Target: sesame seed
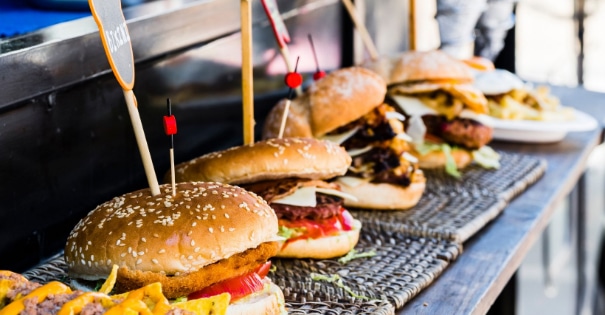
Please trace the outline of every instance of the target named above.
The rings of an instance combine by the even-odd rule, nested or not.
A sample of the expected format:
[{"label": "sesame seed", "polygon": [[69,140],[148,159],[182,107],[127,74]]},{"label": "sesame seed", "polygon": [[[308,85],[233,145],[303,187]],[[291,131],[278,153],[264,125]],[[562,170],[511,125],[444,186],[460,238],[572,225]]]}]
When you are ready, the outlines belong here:
[{"label": "sesame seed", "polygon": [[146,238],[142,237],[144,238],[141,238],[142,243],[143,242],[146,242]]},{"label": "sesame seed", "polygon": [[191,240],[191,246],[195,246],[195,241],[193,240]]},{"label": "sesame seed", "polygon": [[234,230],[236,229],[232,227],[228,229],[230,233],[231,232],[236,231]]},{"label": "sesame seed", "polygon": [[162,254],[166,252],[166,250],[165,249],[161,249],[157,252],[160,254]]},{"label": "sesame seed", "polygon": [[228,213],[224,213],[224,215],[226,218],[230,218],[229,217]]},{"label": "sesame seed", "polygon": [[138,252],[139,257],[140,256],[142,256],[146,253],[142,251]]},{"label": "sesame seed", "polygon": [[152,258],[152,262],[155,264],[159,264],[158,260],[154,258],[153,260]]},{"label": "sesame seed", "polygon": [[121,257],[125,257],[126,255],[126,253],[121,253],[120,255]]},{"label": "sesame seed", "polygon": [[140,259],[137,259],[136,263],[137,265],[142,263],[142,259],[138,258]]},{"label": "sesame seed", "polygon": [[212,233],[213,233],[213,228],[211,227],[209,227],[209,232]]},{"label": "sesame seed", "polygon": [[192,227],[195,227],[197,224],[197,222],[193,222],[192,225]]},{"label": "sesame seed", "polygon": [[94,255],[91,255],[91,261],[94,261]]},{"label": "sesame seed", "polygon": [[194,250],[195,253],[196,251],[196,253],[200,251],[200,247],[196,247]]}]

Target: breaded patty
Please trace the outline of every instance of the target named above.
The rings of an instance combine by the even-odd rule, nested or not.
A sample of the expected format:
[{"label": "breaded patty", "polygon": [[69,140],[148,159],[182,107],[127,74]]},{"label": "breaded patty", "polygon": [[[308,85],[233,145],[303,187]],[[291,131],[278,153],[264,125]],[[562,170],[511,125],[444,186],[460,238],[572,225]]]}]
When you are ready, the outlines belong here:
[{"label": "breaded patty", "polygon": [[124,292],[140,288],[146,285],[156,282],[160,282],[165,296],[170,299],[182,297],[205,288],[209,286],[227,279],[252,272],[261,264],[266,262],[270,257],[275,256],[279,248],[278,242],[265,242],[256,247],[206,266],[199,270],[191,273],[178,275],[167,275],[159,273],[134,270],[130,270],[125,267],[121,267],[118,272],[118,276],[116,286],[116,290],[120,292]]}]

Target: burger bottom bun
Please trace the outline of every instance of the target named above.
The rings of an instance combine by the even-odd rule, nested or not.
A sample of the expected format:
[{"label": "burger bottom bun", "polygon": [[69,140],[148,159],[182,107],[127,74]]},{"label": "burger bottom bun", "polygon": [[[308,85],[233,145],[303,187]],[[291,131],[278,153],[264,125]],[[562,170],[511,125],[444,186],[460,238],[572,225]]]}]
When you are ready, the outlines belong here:
[{"label": "burger bottom bun", "polygon": [[299,258],[326,259],[338,257],[345,255],[358,243],[361,226],[361,222],[357,220],[354,220],[354,226],[353,230],[343,232],[337,235],[315,239],[303,239],[291,242],[279,251],[276,257],[287,258]]},{"label": "burger bottom bun", "polygon": [[283,294],[280,288],[267,278],[266,279],[266,284],[270,287],[258,293],[253,293],[250,297],[246,297],[231,304],[228,306],[226,314],[229,315],[276,315],[287,314]]},{"label": "burger bottom bun", "polygon": [[[422,155],[415,151],[412,152],[412,154],[418,158],[419,162],[418,164],[421,169],[429,169],[442,168],[445,166],[446,162],[445,154],[441,151],[432,151],[424,155]],[[458,169],[462,169],[469,165],[473,160],[471,152],[467,150],[458,148],[454,148],[451,152],[455,162]]]},{"label": "burger bottom bun", "polygon": [[403,210],[408,209],[416,205],[420,199],[425,189],[425,185],[426,179],[422,176],[417,176],[421,180],[416,180],[406,187],[385,183],[365,183],[352,187],[344,184],[340,184],[341,191],[352,195],[356,197],[357,201],[345,199],[344,205],[348,207],[381,210]]}]

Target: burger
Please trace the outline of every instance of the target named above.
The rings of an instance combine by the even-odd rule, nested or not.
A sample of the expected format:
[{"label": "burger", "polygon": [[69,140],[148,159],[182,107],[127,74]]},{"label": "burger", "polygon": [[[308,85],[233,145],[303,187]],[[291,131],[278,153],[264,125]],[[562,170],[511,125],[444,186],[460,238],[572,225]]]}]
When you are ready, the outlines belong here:
[{"label": "burger", "polygon": [[279,218],[279,235],[285,238],[276,257],[325,259],[342,256],[349,252],[358,242],[361,225],[343,206],[343,200],[354,198],[340,191],[338,185],[323,181],[345,173],[351,162],[349,155],[335,143],[310,138],[283,138],[271,139],[207,154],[176,166],[176,181],[200,180],[205,181],[218,181],[238,185],[263,197]]},{"label": "burger", "polygon": [[153,283],[160,283],[164,294],[169,299],[193,299],[213,296],[227,292],[231,297],[228,314],[285,314],[283,295],[280,289],[266,277],[270,266],[268,259],[275,255],[279,248],[277,216],[262,198],[239,187],[210,182],[188,182],[176,184],[174,196],[170,185],[160,185],[161,194],[153,196],[148,188],[122,195],[100,205],[83,218],[73,229],[67,239],[64,255],[70,277],[82,283],[98,281],[108,277],[114,264],[119,265],[115,287],[117,293],[138,289]]},{"label": "burger", "polygon": [[[417,204],[425,188],[425,178],[422,172],[417,166],[417,159],[410,152],[409,137],[404,130],[405,117],[390,105],[385,103],[386,83],[379,75],[372,71],[359,67],[349,67],[332,72],[322,79],[313,83],[303,95],[293,100],[288,113],[284,130],[284,137],[310,136],[334,142],[344,147],[352,159],[352,163],[344,175],[334,179],[343,192],[353,195],[356,199],[345,199],[344,205],[350,207],[384,210],[398,210],[409,209]],[[282,101],[273,107],[266,118],[263,128],[263,138],[267,139],[277,137],[286,103]]]},{"label": "burger", "polygon": [[105,292],[86,292],[79,290],[73,290],[62,282],[52,281],[44,285],[27,279],[21,275],[7,270],[0,270],[0,314],[140,314],[192,315],[215,314],[225,314],[228,307],[229,295],[226,293],[208,298],[171,303],[162,293],[160,283],[154,283],[136,290],[117,295],[109,295]]},{"label": "burger", "polygon": [[488,113],[487,100],[481,91],[473,85],[474,77],[470,67],[466,63],[438,50],[431,51],[408,51],[394,58],[367,63],[365,67],[374,69],[384,77],[388,84],[388,101],[399,109],[406,117],[406,132],[412,139],[413,153],[419,160],[420,168],[445,168],[448,173],[454,176],[460,176],[458,169],[464,168],[474,160],[483,166],[490,168],[499,166],[497,153],[485,145],[491,141],[493,131],[489,118],[483,115]]}]

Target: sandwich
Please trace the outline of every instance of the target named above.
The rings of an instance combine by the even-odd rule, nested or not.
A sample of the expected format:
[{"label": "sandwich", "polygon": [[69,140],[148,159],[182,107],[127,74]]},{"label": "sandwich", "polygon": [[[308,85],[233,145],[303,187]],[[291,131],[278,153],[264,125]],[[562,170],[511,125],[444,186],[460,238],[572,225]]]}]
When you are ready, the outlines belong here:
[{"label": "sandwich", "polygon": [[[421,170],[417,166],[417,159],[410,154],[409,138],[404,131],[404,116],[396,111],[394,107],[385,103],[386,83],[377,73],[360,67],[353,67],[335,70],[321,80],[314,82],[303,95],[292,101],[284,130],[284,136],[296,137],[311,136],[315,138],[332,141],[344,147],[352,158],[351,165],[343,176],[336,177],[333,181],[340,185],[342,191],[356,197],[344,201],[345,206],[350,207],[380,210],[404,210],[415,206],[424,192],[426,180]],[[284,111],[284,102],[279,102],[267,115],[263,128],[263,138],[268,139],[277,136]]]},{"label": "sandwich", "polygon": [[160,283],[153,283],[136,290],[117,295],[110,295],[106,292],[87,292],[80,290],[73,290],[68,286],[58,281],[52,281],[43,285],[34,281],[30,281],[21,275],[7,270],[0,270],[0,313],[4,315],[23,314],[165,314],[174,315],[178,314],[185,315],[221,315],[226,314],[230,295],[226,293],[216,296],[189,301],[170,302],[162,293]]},{"label": "sandwich", "polygon": [[483,166],[497,169],[499,156],[486,145],[491,141],[493,131],[488,116],[487,98],[473,84],[474,77],[470,67],[462,61],[454,58],[441,51],[408,51],[394,58],[386,59],[366,64],[365,67],[377,70],[389,84],[387,100],[406,116],[406,132],[412,139],[413,153],[419,160],[420,168],[427,169],[444,167],[448,173],[454,176],[460,176],[459,169],[463,168],[474,160]]},{"label": "sandwich", "polygon": [[559,101],[555,96],[551,95],[548,87],[543,85],[534,87],[524,82],[516,75],[508,71],[501,69],[493,69],[495,70],[480,72],[476,73],[474,85],[487,97],[488,105],[489,115],[496,118],[506,120],[562,121],[568,121],[574,119],[573,109],[562,106]]},{"label": "sandwich", "polygon": [[277,218],[274,212],[262,198],[239,187],[218,183],[188,182],[177,184],[174,197],[170,185],[160,185],[160,195],[153,196],[147,188],[117,197],[100,205],[79,221],[67,238],[64,254],[69,276],[81,284],[93,283],[105,279],[110,273],[113,264],[118,265],[115,292],[119,293],[138,289],[153,283],[160,283],[164,294],[169,299],[198,299],[226,293],[230,294],[229,314],[285,314],[283,292],[266,276],[270,266],[269,260],[278,251],[279,245]]},{"label": "sandwich", "polygon": [[284,238],[276,257],[322,259],[338,257],[347,254],[358,242],[361,225],[343,206],[343,201],[352,197],[340,191],[338,185],[323,181],[345,173],[351,162],[349,155],[335,143],[309,138],[271,139],[207,154],[176,166],[176,181],[200,180],[205,181],[218,181],[238,185],[264,198],[279,218],[279,234]]}]

